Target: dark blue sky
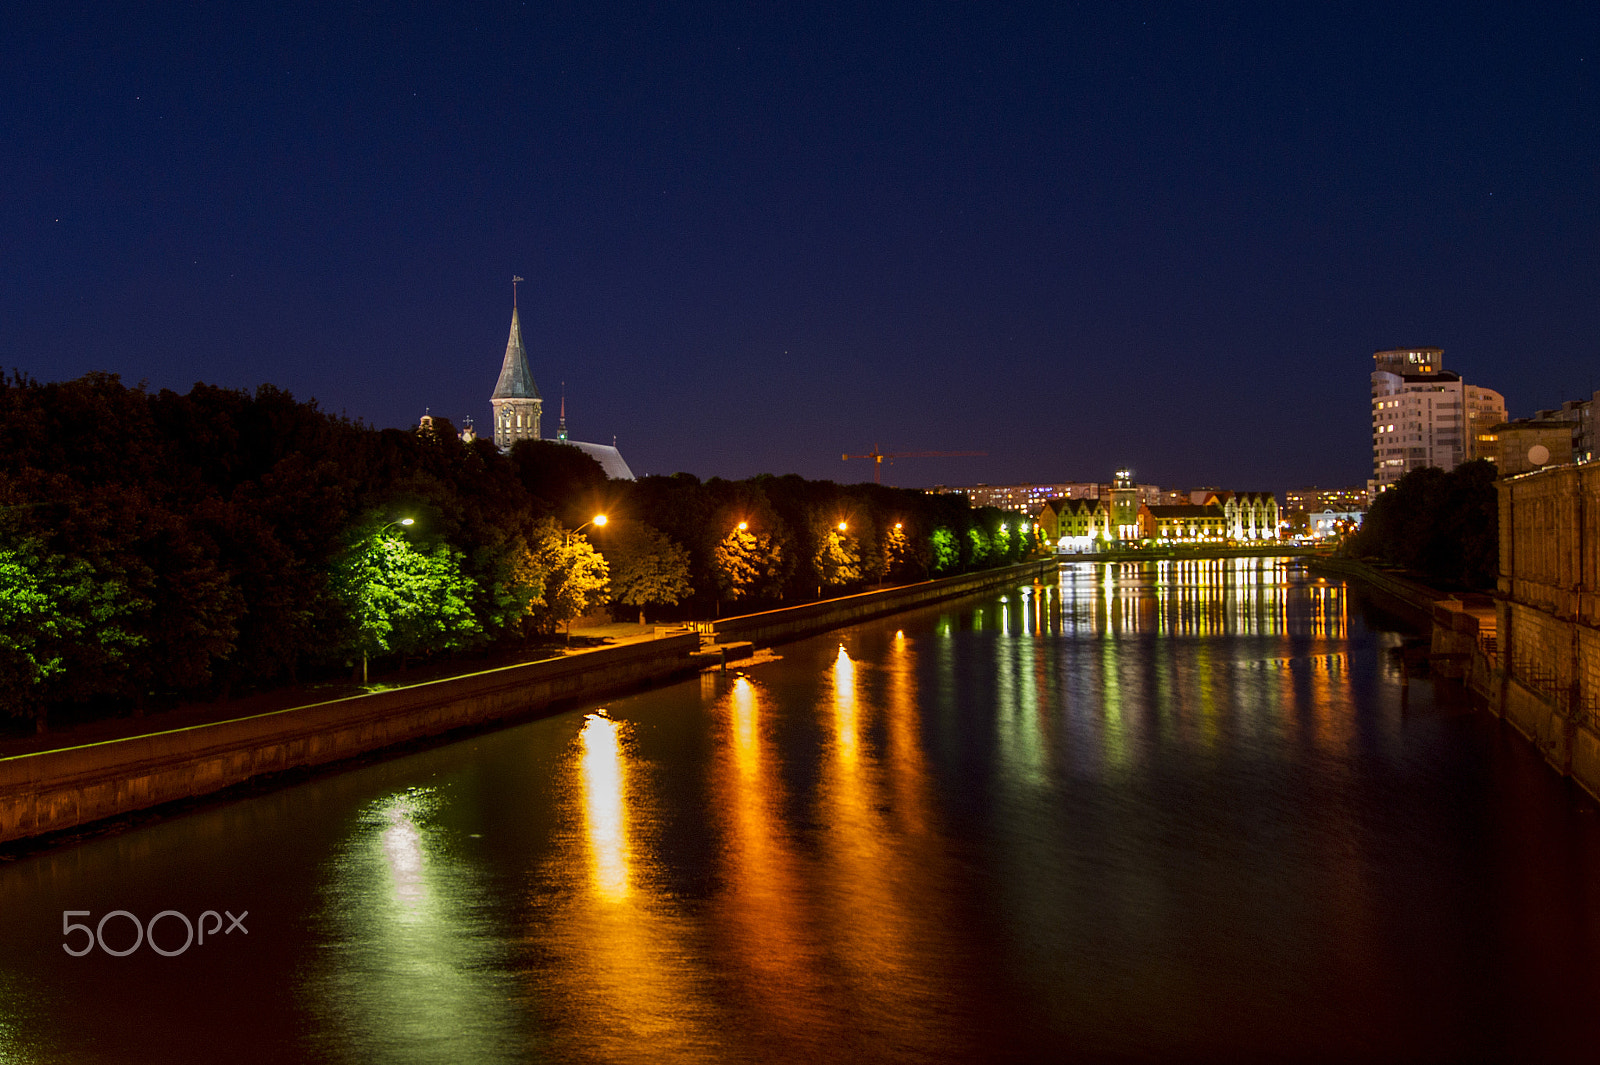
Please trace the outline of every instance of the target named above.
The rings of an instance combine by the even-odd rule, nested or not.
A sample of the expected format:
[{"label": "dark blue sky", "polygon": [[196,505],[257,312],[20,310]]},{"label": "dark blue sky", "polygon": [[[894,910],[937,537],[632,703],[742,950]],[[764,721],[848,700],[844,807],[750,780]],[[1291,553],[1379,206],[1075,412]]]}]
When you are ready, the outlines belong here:
[{"label": "dark blue sky", "polygon": [[511,274],[522,274],[523,327],[551,426],[563,379],[574,437],[619,443],[637,472],[871,478],[845,450],[988,450],[988,457],[906,460],[885,472],[894,484],[1105,478],[1121,462],[1157,484],[1263,488],[1363,482],[1370,472],[1367,377],[1376,348],[1436,344],[1466,380],[1502,391],[1514,416],[1600,388],[1600,5],[1345,5],[635,4],[449,5],[28,5],[0,32],[0,364],[51,381],[103,369],[155,388],[272,383],[377,426],[411,426],[423,411],[484,424],[508,329]]}]

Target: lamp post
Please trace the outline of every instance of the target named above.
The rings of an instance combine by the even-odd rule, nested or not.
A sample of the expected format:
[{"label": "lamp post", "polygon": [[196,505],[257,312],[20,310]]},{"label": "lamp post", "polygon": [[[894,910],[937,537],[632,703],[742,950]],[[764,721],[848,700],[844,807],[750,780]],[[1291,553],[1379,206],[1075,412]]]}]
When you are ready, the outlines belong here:
[{"label": "lamp post", "polygon": [[[749,528],[748,520],[740,520],[728,537],[742,552],[744,544],[737,538],[737,534],[747,532]],[[713,585],[714,618],[720,619],[721,587],[720,582],[714,578]]]},{"label": "lamp post", "polygon": [[575,529],[567,531],[564,538],[566,543],[570,544],[573,538],[591,525],[598,527],[604,527],[608,522],[608,517],[604,514],[597,514],[587,522]]},{"label": "lamp post", "polygon": [[[397,526],[410,526],[414,524],[414,519],[409,516],[386,523],[377,531],[376,538],[381,542],[384,533],[390,528]],[[361,681],[363,688],[368,684],[369,676],[369,656],[365,646],[363,644],[362,655],[362,666]]]},{"label": "lamp post", "polygon": [[[602,513],[596,515],[582,525],[575,529],[565,532],[563,540],[564,548],[570,548],[575,537],[585,529],[592,525],[598,528],[604,527],[608,522],[608,516]],[[565,640],[570,645],[570,631],[571,617],[565,620]],[[570,558],[563,561],[571,562]]]}]

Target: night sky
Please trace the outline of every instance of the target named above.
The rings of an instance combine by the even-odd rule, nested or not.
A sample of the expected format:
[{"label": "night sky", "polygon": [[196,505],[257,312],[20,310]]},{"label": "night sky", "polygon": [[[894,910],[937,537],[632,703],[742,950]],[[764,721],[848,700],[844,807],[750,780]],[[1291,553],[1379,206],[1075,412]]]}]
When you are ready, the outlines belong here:
[{"label": "night sky", "polygon": [[1370,473],[1368,378],[1374,349],[1443,346],[1446,368],[1504,394],[1513,417],[1600,389],[1600,5],[1044,4],[579,4],[454,5],[9,5],[0,40],[0,366],[52,381],[102,369],[153,389],[272,384],[377,427],[411,427],[424,410],[487,428],[518,273],[523,327],[551,435],[562,381],[574,438],[619,443],[636,472],[871,478],[845,451],[984,450],[987,457],[902,460],[884,478],[901,485],[1108,478],[1124,462],[1146,483],[1245,489],[1362,483]]}]

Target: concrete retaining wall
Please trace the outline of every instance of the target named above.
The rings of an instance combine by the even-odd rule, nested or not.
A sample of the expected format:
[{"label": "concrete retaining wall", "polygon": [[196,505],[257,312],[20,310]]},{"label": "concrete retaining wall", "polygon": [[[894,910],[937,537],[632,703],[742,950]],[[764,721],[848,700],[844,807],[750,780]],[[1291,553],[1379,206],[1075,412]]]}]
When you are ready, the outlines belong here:
[{"label": "concrete retaining wall", "polygon": [[600,697],[694,669],[700,637],[691,634],[610,648],[259,715],[76,747],[0,759],[0,843],[61,830],[168,802],[200,797],[257,777],[329,763],[456,730],[530,714],[567,699]]},{"label": "concrete retaining wall", "polygon": [[[568,700],[598,698],[700,668],[700,634],[688,633],[264,714],[69,748],[0,759],[0,844],[63,830],[166,803],[202,797],[255,778],[332,763],[457,730],[533,714]],[[1053,577],[1058,566],[1053,559],[725,620],[712,627],[719,644],[748,640],[768,644],[1040,576]]]},{"label": "concrete retaining wall", "polygon": [[710,628],[718,643],[747,640],[757,645],[767,645],[803,637],[877,617],[1038,578],[1054,579],[1060,565],[1053,558],[1004,568],[931,581],[716,621]]}]

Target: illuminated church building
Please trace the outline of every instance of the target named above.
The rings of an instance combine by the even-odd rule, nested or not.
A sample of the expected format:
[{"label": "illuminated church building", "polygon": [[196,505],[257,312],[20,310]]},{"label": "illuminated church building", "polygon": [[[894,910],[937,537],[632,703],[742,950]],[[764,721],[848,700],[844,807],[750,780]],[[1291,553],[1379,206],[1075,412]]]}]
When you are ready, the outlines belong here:
[{"label": "illuminated church building", "polygon": [[[518,311],[514,304],[508,341],[500,374],[490,400],[493,411],[493,438],[495,445],[506,452],[519,440],[541,440],[542,397],[531,372],[521,331]],[[567,435],[563,397],[556,441],[578,448],[596,460],[609,478],[633,480],[634,476],[616,446],[569,440]]]}]

